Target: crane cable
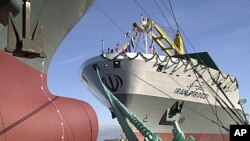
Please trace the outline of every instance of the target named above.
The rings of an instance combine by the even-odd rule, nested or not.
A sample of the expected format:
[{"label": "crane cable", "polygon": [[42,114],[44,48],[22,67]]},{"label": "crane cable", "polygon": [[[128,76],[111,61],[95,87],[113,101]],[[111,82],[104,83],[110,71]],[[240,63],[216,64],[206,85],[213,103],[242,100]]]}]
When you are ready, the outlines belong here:
[{"label": "crane cable", "polygon": [[[220,119],[219,119],[218,115],[213,108],[207,97],[206,98],[207,102],[210,107],[210,108],[216,117],[218,122],[219,121],[221,125],[222,123]],[[205,93],[204,89],[201,84],[200,80],[198,79],[199,77],[198,78],[197,73],[194,73],[197,81],[198,81],[199,87],[201,88],[203,95]],[[237,121],[233,118],[232,117],[227,111],[226,111],[233,120],[237,123]],[[191,64],[191,65],[193,69],[192,62]],[[217,107],[217,105],[214,106]]]},{"label": "crane cable", "polygon": [[175,33],[175,32],[167,19],[167,18],[164,14],[159,5],[156,1],[157,0],[154,0],[155,3],[159,10],[163,16],[165,20],[169,26],[173,33]]},{"label": "crane cable", "polygon": [[108,19],[124,34],[126,34],[126,33],[113,19],[100,7],[96,2],[95,5]]},{"label": "crane cable", "polygon": [[134,0],[137,5],[146,15],[147,16],[150,18],[149,14],[148,14],[144,8],[136,1],[138,0]]},{"label": "crane cable", "polygon": [[[244,125],[246,123],[235,107],[228,98],[224,92],[218,84],[212,77],[210,71],[209,72],[210,76],[218,88],[222,93],[227,100],[234,109],[236,111],[237,115],[236,115],[234,111],[233,112],[229,106],[226,107],[229,108],[232,113],[241,121],[243,120]],[[176,24],[177,29],[183,33],[185,37],[188,41],[191,46],[195,52],[196,54],[205,66],[206,66],[205,64],[199,55],[194,48],[190,41],[187,37],[185,33],[181,28],[178,23],[176,19],[176,16],[175,16],[171,2],[171,0],[169,0],[169,4],[172,12],[172,14],[170,14],[174,20]],[[185,45],[184,43],[184,48],[186,53],[188,53],[187,48],[186,50]],[[188,57],[189,58],[190,58],[189,54]],[[200,74],[197,75],[201,76]],[[216,95],[218,95],[217,92]],[[196,70],[195,72],[197,72]]]},{"label": "crane cable", "polygon": [[[171,11],[170,11],[162,0],[161,0],[163,4],[166,8],[174,20],[177,28],[178,30],[179,31],[180,31],[180,27],[177,21],[173,8],[171,2],[171,0],[168,0],[170,7]],[[204,93],[204,89],[203,89],[197,76],[197,74],[195,74],[196,78],[197,79],[201,89],[202,89],[203,94]],[[208,103],[211,108],[211,109],[215,115],[215,112],[212,107],[209,101],[207,100],[209,99],[206,99]],[[188,53],[189,52],[185,49],[187,48],[183,48],[186,50],[184,51]],[[156,6],[160,9],[158,5]],[[191,67],[194,69],[195,69],[193,66]],[[157,4],[155,0],[154,0],[156,4]],[[162,11],[161,13],[164,15]],[[216,117],[218,117],[217,114]],[[190,58],[189,55],[188,57]]]},{"label": "crane cable", "polygon": [[[174,20],[176,24],[176,26],[178,30],[179,32],[180,30],[184,33],[181,29],[176,19],[176,17],[174,13],[172,5],[170,0],[169,0],[169,4],[171,9],[171,12],[170,14]],[[236,115],[234,111],[232,111],[230,107],[226,104],[227,108],[229,108],[232,113],[236,116],[236,119],[237,117],[239,121],[242,121],[242,117],[240,115],[240,118]],[[235,108],[233,104],[232,106],[232,104],[229,100],[226,95],[224,95],[229,102],[230,102],[231,106],[235,109],[239,116],[239,114],[238,112]],[[147,13],[141,6],[137,3],[140,8],[146,13]],[[195,51],[196,53],[199,57],[202,62],[203,62],[203,61],[196,51]],[[193,71],[198,73],[197,69],[196,71],[194,67],[191,68],[195,70]],[[184,46],[185,51],[188,53],[186,48]],[[188,39],[187,36],[185,34],[185,38]],[[211,107],[213,112],[215,113],[212,107]],[[168,9],[165,4],[163,5]],[[216,92],[215,94],[218,96],[218,95]],[[193,46],[192,46],[194,50],[195,50]],[[201,76],[200,74],[197,75]],[[214,91],[211,87],[210,88]],[[231,114],[230,117],[232,118]],[[136,0],[134,1],[138,2]],[[190,44],[190,41],[188,40],[189,42]],[[221,105],[222,107],[224,106],[222,105]],[[155,3],[157,4],[156,1]],[[159,6],[158,8],[160,9]],[[170,10],[168,10],[169,11],[170,13]],[[163,12],[162,14],[164,15]],[[190,58],[189,55],[188,57]],[[204,62],[203,64],[205,65]],[[219,89],[221,90],[220,87]],[[228,111],[227,113],[229,114]],[[235,121],[234,118],[233,120]],[[204,82],[206,82],[205,80]],[[224,101],[223,103],[225,103]],[[210,76],[211,78],[211,75]],[[216,116],[217,118],[217,115]]]},{"label": "crane cable", "polygon": [[[156,90],[163,94],[167,96],[171,99],[175,100],[179,100],[173,97],[169,94],[168,94],[162,90],[156,87],[152,84],[151,84],[147,81],[140,77],[135,74],[127,69],[123,68],[122,69],[126,71],[140,80]],[[220,125],[215,121],[204,115],[192,108],[184,104],[183,106],[187,108],[201,116],[213,123],[221,127],[227,131],[227,132],[230,130],[223,125]],[[168,77],[170,77],[175,80],[175,79],[170,76]],[[180,83],[179,85],[182,87],[183,87]]]},{"label": "crane cable", "polygon": [[[198,57],[204,65],[205,66],[207,65],[203,62],[203,58],[202,60],[199,54],[198,54],[188,38],[187,37],[185,33],[181,28],[180,26],[179,28],[183,34],[184,36],[187,40],[191,46]],[[234,105],[232,105],[231,100],[230,102],[228,98],[226,98],[230,103],[231,105],[237,113],[238,114],[236,115],[240,115],[237,110],[236,109]],[[214,83],[218,84],[217,83],[214,79],[209,70],[208,68],[208,70],[209,74],[211,78],[214,82]],[[242,119],[241,115],[240,118],[237,116],[236,116],[239,120],[243,120]],[[226,105],[228,109],[232,109],[230,107]],[[219,85],[216,85],[218,89],[220,89],[221,92],[221,89],[217,86]],[[188,53],[186,49],[187,48],[184,48],[187,53]],[[203,79],[203,76],[199,74],[197,75],[200,75]],[[188,56],[187,54],[188,58],[190,58],[189,54]],[[215,94],[218,96],[218,95],[216,92]],[[223,101],[225,101],[221,99],[223,98],[219,98]],[[185,43],[183,43],[184,45],[185,47]],[[194,70],[196,69],[194,68],[193,68]],[[222,93],[224,93],[223,90]],[[224,95],[224,96],[228,97],[225,95]],[[196,70],[195,72],[197,72]],[[223,106],[222,104],[221,106]],[[235,113],[234,111],[233,113]]]},{"label": "crane cable", "polygon": [[[221,127],[219,126],[218,125],[220,132],[220,133],[222,137],[223,141],[225,141],[225,139],[222,133]],[[215,108],[216,116],[218,112],[216,104],[217,101],[215,101],[214,106],[215,104]],[[219,121],[218,120],[220,119],[217,119],[217,124]],[[221,122],[221,124],[222,124],[222,123]]]},{"label": "crane cable", "polygon": [[[173,8],[171,2],[171,0],[168,1],[170,6],[171,11],[170,11],[162,0],[161,0],[163,4],[170,14],[174,20],[177,28],[179,32],[180,30],[184,33],[180,28],[180,27],[177,21]],[[206,99],[211,109],[217,118],[218,118],[218,114],[217,116],[209,101],[207,100],[209,99]],[[204,90],[201,85],[197,76],[198,75],[195,75],[197,80],[198,80],[200,86],[204,94]],[[188,53],[187,49],[185,48],[185,44],[184,46],[185,52]],[[160,9],[156,1],[154,0],[158,8]],[[233,119],[231,115],[229,115],[233,120],[237,123],[234,118]],[[162,11],[161,14],[165,17]],[[192,65],[192,69],[196,69],[193,67]],[[186,35],[185,36],[187,39]],[[189,55],[188,57],[190,58]],[[198,71],[193,71],[196,72]],[[229,114],[228,111],[227,113]],[[222,104],[221,106],[223,106]]]},{"label": "crane cable", "polygon": [[179,26],[177,22],[176,17],[174,13],[173,8],[171,2],[171,0],[169,0],[169,3],[172,14],[174,20],[177,28],[179,32]]}]

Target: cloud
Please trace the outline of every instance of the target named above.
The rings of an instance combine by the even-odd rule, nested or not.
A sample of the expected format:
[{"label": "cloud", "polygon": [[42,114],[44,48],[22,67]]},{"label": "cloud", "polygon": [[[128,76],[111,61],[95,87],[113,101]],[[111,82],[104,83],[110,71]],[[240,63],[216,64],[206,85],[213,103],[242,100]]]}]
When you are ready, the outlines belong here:
[{"label": "cloud", "polygon": [[86,57],[82,55],[77,55],[79,56],[72,57],[72,58],[61,61],[55,62],[52,63],[51,66],[60,65],[64,65],[76,62],[80,60],[82,60]]}]

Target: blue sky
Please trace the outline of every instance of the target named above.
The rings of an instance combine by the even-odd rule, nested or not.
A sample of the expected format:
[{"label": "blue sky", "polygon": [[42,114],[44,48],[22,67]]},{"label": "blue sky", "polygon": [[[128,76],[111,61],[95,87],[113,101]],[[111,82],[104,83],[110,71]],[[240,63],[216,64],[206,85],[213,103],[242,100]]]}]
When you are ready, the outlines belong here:
[{"label": "blue sky", "polygon": [[[250,65],[250,7],[250,0],[209,0],[205,1],[197,0],[188,1],[184,0],[172,0],[172,3],[178,23],[186,34],[197,52],[207,51],[211,56],[222,71],[236,77],[239,83],[240,98],[245,98],[249,101],[245,106],[245,110],[250,114],[250,101],[249,86],[250,77],[249,73]],[[99,118],[99,125],[117,125],[116,121],[111,119],[109,111],[98,101],[93,97],[90,93],[81,83],[79,77],[79,69],[83,62],[89,58],[100,54],[101,46],[101,40],[104,39],[105,43],[105,47],[113,47],[124,35],[97,7],[94,3],[87,13],[66,37],[61,44],[54,56],[49,68],[48,79],[49,88],[54,94],[83,100],[91,104],[96,111]],[[145,16],[148,15],[142,11],[135,2],[135,0],[113,0],[105,1],[97,0],[96,2],[112,19],[121,28],[125,31],[131,30],[132,23],[139,20],[141,13]],[[146,11],[150,17],[165,27],[169,27],[161,14],[153,0],[137,0]],[[164,7],[161,7],[174,29],[175,27],[174,22]],[[189,53],[194,52],[191,46],[187,42],[185,43]],[[162,5],[161,0],[155,0],[160,4]],[[163,1],[167,4],[167,0]]]}]

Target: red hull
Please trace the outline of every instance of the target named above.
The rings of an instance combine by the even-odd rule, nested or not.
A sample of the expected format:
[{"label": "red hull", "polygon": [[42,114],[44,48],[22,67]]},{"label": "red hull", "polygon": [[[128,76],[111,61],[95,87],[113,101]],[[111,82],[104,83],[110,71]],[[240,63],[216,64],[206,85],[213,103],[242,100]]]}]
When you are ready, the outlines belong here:
[{"label": "red hull", "polygon": [[12,56],[0,50],[0,141],[61,141],[59,140],[75,141],[79,140],[84,141],[96,141],[98,132],[98,122],[96,114],[93,108],[88,104],[82,101],[69,98],[59,97],[55,96],[49,92],[46,83],[46,76],[40,72],[17,60]]},{"label": "red hull", "polygon": [[[222,134],[224,135],[218,134],[199,134],[189,133],[185,133],[186,140],[191,134],[195,139],[195,141],[229,141],[229,134]],[[158,133],[158,137],[159,135],[163,141],[170,141],[174,138],[173,137],[172,133]],[[139,132],[135,133],[137,137],[138,137],[140,141],[144,141],[144,140],[143,136],[139,133],[137,133]]]}]

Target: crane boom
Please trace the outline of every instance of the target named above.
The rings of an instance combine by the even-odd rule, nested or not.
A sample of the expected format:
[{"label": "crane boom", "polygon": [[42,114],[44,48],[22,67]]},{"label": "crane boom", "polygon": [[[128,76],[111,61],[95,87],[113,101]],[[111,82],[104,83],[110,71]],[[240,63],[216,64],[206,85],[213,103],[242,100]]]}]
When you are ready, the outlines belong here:
[{"label": "crane boom", "polygon": [[[183,41],[181,36],[179,32],[177,30],[176,36],[174,40],[174,43],[170,38],[159,25],[158,26],[155,22],[151,21],[152,26],[159,34],[158,38],[154,32],[152,32],[150,33],[152,37],[152,38],[161,48],[168,56],[173,56],[174,54],[169,50],[174,50],[174,53],[178,55],[180,55],[184,54],[184,50]],[[163,40],[165,40],[170,46],[171,47],[166,47],[162,41]]]}]

